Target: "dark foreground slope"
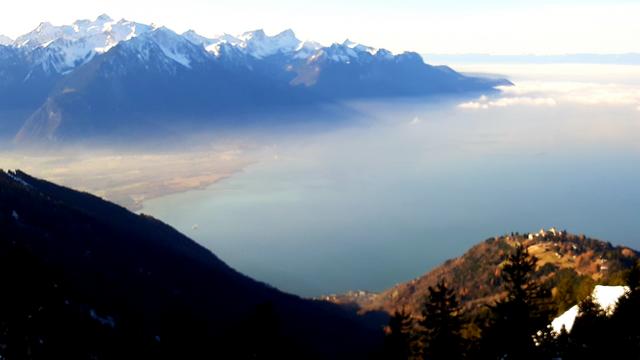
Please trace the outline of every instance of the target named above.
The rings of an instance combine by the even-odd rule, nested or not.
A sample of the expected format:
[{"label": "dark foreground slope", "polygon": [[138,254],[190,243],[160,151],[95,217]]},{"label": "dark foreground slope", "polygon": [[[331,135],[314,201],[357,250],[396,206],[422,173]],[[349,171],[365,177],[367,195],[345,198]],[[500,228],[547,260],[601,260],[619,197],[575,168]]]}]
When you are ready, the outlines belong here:
[{"label": "dark foreground slope", "polygon": [[0,355],[9,359],[26,358],[45,359],[207,358],[365,358],[376,347],[381,335],[377,330],[363,325],[357,317],[331,304],[305,300],[281,292],[236,272],[207,250],[163,223],[145,215],[138,215],[88,194],[74,191],[29,176],[21,172],[0,172],[0,309]]}]

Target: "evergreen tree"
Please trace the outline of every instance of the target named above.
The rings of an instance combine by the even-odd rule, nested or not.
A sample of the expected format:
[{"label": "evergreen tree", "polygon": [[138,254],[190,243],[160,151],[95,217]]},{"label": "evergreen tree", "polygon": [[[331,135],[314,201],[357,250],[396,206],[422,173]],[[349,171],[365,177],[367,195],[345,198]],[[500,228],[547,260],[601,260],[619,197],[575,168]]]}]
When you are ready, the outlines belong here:
[{"label": "evergreen tree", "polygon": [[569,359],[568,355],[570,351],[570,348],[572,345],[569,333],[564,325],[563,325],[559,333],[560,334],[554,334],[555,336],[552,341],[551,346],[555,354],[554,359]]},{"label": "evergreen tree", "polygon": [[411,316],[404,309],[395,312],[390,319],[385,337],[384,352],[384,359],[393,360],[405,360],[410,358],[411,354],[412,336],[413,322]]},{"label": "evergreen tree", "polygon": [[440,280],[436,286],[428,288],[428,293],[424,302],[422,312],[422,318],[419,322],[421,336],[422,352],[422,357],[425,359],[435,360],[446,359],[450,360],[461,359],[463,356],[463,343],[461,335],[462,325],[460,304],[454,290],[447,287],[444,280]]},{"label": "evergreen tree", "polygon": [[630,291],[619,300],[615,311],[611,318],[611,332],[615,333],[616,349],[622,354],[627,354],[625,357],[629,359],[640,359],[640,266],[640,262],[637,262],[630,272],[627,282]]},{"label": "evergreen tree", "polygon": [[539,284],[534,277],[537,260],[536,256],[531,256],[525,247],[519,244],[513,252],[507,258],[501,272],[501,278],[506,295],[504,299],[491,306],[492,318],[484,332],[482,348],[483,358],[490,359],[515,359],[520,360],[544,358],[547,349],[541,346],[536,346],[535,337],[549,338],[543,334],[548,331],[548,325],[555,311],[551,305],[550,291]]},{"label": "evergreen tree", "polygon": [[576,359],[606,358],[614,350],[611,343],[607,340],[609,337],[609,325],[610,321],[602,308],[594,301],[592,297],[588,297],[579,304],[579,312],[569,335],[569,345],[566,353],[562,355],[564,359]]}]

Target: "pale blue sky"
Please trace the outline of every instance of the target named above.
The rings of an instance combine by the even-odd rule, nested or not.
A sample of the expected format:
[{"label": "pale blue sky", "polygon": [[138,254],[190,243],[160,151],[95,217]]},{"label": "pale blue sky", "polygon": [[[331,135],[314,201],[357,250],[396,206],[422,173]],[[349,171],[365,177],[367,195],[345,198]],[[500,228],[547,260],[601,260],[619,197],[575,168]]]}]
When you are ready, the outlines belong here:
[{"label": "pale blue sky", "polygon": [[54,1],[11,0],[0,13],[0,33],[13,37],[31,30],[41,21],[49,21],[55,24],[69,23],[78,18],[94,18],[101,13],[107,13],[113,17],[165,25],[179,32],[192,28],[205,35],[211,35],[222,32],[237,33],[262,27],[270,34],[290,27],[304,40],[316,40],[326,44],[347,38],[374,46],[388,48],[394,51],[413,50],[425,53],[551,54],[584,52],[603,53],[640,52],[640,20],[640,1],[552,0],[499,0],[473,1],[397,0],[393,1],[371,0],[343,0],[305,1],[283,0],[260,1],[218,0],[61,0]]}]

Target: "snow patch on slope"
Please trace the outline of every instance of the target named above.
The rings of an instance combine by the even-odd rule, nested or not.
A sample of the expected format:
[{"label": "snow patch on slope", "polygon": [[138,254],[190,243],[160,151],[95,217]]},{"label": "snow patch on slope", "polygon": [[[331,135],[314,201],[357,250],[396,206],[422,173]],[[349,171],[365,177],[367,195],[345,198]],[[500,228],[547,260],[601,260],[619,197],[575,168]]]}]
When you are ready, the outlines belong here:
[{"label": "snow patch on slope", "polygon": [[[607,286],[597,285],[591,295],[595,303],[599,305],[608,315],[611,315],[617,306],[617,302],[625,293],[629,292],[629,288],[625,286]],[[563,327],[569,332],[570,332],[579,313],[579,306],[575,305],[564,313],[552,321],[553,332],[560,333]]]},{"label": "snow patch on slope", "polygon": [[184,66],[190,68],[191,61],[188,55],[183,50],[184,41],[188,41],[164,26],[152,32],[152,38],[162,51],[167,57]]}]

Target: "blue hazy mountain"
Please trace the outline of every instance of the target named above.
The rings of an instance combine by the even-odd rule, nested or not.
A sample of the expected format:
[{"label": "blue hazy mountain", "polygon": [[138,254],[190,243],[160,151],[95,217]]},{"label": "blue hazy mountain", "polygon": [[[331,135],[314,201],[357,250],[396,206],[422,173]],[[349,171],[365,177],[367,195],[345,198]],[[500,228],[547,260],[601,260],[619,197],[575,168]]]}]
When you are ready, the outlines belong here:
[{"label": "blue hazy mountain", "polygon": [[225,34],[210,38],[199,35],[194,31],[178,34],[169,29],[123,20],[115,21],[103,14],[94,21],[80,20],[71,25],[57,26],[45,23],[0,49],[0,112],[6,120],[2,130],[20,141],[45,139],[62,140],[121,134],[148,134],[149,130],[160,131],[165,127],[200,125],[224,125],[224,121],[240,113],[262,112],[289,106],[306,106],[355,98],[432,95],[486,90],[509,82],[464,76],[445,66],[429,66],[419,54],[408,52],[395,55],[385,49],[376,49],[349,41],[325,47],[317,43],[300,41],[290,29],[269,37],[261,29],[236,36]]},{"label": "blue hazy mountain", "polygon": [[0,45],[0,134],[15,134],[29,115],[45,101],[57,81],[62,78],[60,74],[45,72],[42,68],[32,66],[31,58],[21,50],[13,47]]}]

